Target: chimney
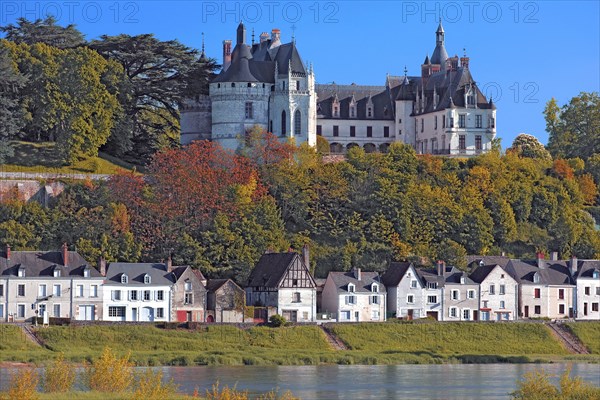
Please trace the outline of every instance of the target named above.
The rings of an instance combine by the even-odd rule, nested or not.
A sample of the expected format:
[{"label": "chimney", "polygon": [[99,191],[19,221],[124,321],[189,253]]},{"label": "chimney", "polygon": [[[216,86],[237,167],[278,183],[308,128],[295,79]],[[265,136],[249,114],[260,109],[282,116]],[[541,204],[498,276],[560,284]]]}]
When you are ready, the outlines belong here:
[{"label": "chimney", "polygon": [[469,69],[469,57],[463,56],[465,57],[461,57],[460,60],[461,67],[463,67],[465,69]]},{"label": "chimney", "polygon": [[271,37],[272,44],[280,41],[280,29],[275,28],[271,30],[273,31],[272,32]]},{"label": "chimney", "polygon": [[68,247],[66,241],[62,246],[62,252],[63,264],[66,268],[68,265]]},{"label": "chimney", "polygon": [[439,276],[443,276],[444,274],[444,263],[442,260],[438,260],[437,263],[437,275]]},{"label": "chimney", "polygon": [[354,271],[355,278],[359,281],[361,281],[362,277],[361,273],[361,269],[359,268],[355,268]]},{"label": "chimney", "polygon": [[268,32],[264,32],[260,34],[259,39],[260,37],[260,42],[261,44],[265,42],[269,39],[269,35]]},{"label": "chimney", "polygon": [[552,252],[551,253],[551,258],[549,258],[553,261],[557,261],[558,259],[558,252],[554,251]]},{"label": "chimney", "polygon": [[6,259],[9,260],[10,260],[11,256],[11,249],[9,244],[7,244],[6,247]]},{"label": "chimney", "polygon": [[305,265],[310,271],[309,254],[309,248],[308,244],[305,244],[302,248],[302,257]]},{"label": "chimney", "polygon": [[571,274],[573,277],[577,273],[578,267],[578,260],[576,256],[572,254],[571,259],[569,265]]},{"label": "chimney", "polygon": [[230,40],[224,40],[223,43],[223,70],[226,71],[229,67],[231,63],[231,53],[232,41]]},{"label": "chimney", "polygon": [[544,269],[545,265],[544,260],[544,253],[540,252],[538,252],[537,255],[537,265],[539,269]]},{"label": "chimney", "polygon": [[173,271],[172,260],[170,253],[169,255],[166,264],[168,274],[169,273],[171,273]]},{"label": "chimney", "polygon": [[98,262],[98,269],[99,273],[103,276],[106,276],[106,261],[103,256],[100,256]]}]

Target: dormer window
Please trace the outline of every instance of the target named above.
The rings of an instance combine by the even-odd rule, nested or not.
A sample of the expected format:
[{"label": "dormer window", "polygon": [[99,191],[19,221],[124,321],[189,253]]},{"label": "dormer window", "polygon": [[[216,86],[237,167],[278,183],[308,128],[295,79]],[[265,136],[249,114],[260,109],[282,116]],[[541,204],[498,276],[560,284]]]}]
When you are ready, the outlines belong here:
[{"label": "dormer window", "polygon": [[18,270],[18,272],[17,276],[20,277],[25,277],[25,269],[24,267],[20,267]]},{"label": "dormer window", "polygon": [[144,276],[144,284],[149,284],[151,283],[151,279],[150,275],[146,274]]},{"label": "dormer window", "polygon": [[[85,267],[87,268],[84,268],[83,273],[83,277],[85,278],[89,278],[90,276],[90,271],[89,267]],[[59,277],[60,275],[60,271],[58,271]],[[55,272],[57,272],[56,269]]]},{"label": "dormer window", "polygon": [[348,292],[355,292],[355,285],[351,283],[349,283],[347,288]]},{"label": "dormer window", "polygon": [[479,265],[479,266],[483,267],[485,265],[483,260],[480,260]]},{"label": "dormer window", "polygon": [[368,118],[372,118],[373,111],[372,107],[369,107],[367,110],[367,116]]},{"label": "dormer window", "polygon": [[374,292],[379,292],[379,285],[375,283],[374,282],[371,286],[371,291]]},{"label": "dormer window", "polygon": [[127,284],[128,282],[128,276],[126,274],[122,274],[121,277],[121,283],[123,284]]},{"label": "dormer window", "polygon": [[461,284],[465,284],[465,277],[463,276],[461,276],[460,281]]},{"label": "dormer window", "polygon": [[[59,268],[55,268],[53,271],[53,277],[61,277],[61,270]],[[84,272],[85,274],[85,271]]]},{"label": "dormer window", "polygon": [[539,283],[540,279],[539,275],[536,271],[536,273],[534,273],[533,278],[533,282],[535,283]]},{"label": "dormer window", "polygon": [[594,270],[592,276],[593,274],[593,278],[595,279],[598,279],[600,276],[600,272],[598,270]]},{"label": "dormer window", "polygon": [[336,105],[334,105],[333,110],[333,116],[335,117],[339,117],[339,107]]}]

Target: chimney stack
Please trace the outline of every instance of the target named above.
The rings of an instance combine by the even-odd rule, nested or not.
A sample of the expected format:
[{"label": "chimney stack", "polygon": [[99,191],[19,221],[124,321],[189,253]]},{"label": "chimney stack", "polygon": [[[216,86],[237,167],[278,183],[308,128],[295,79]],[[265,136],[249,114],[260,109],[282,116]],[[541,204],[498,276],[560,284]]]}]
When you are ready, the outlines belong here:
[{"label": "chimney stack", "polygon": [[103,256],[100,256],[99,260],[98,261],[98,269],[99,273],[103,276],[106,276],[106,261]]},{"label": "chimney stack", "polygon": [[444,263],[442,260],[438,260],[437,263],[437,275],[439,276],[443,276],[444,274]]},{"label": "chimney stack", "polygon": [[272,44],[280,42],[280,29],[274,28],[272,29],[271,38]]},{"label": "chimney stack", "polygon": [[361,270],[361,268],[355,268],[354,271],[355,278],[359,281],[363,280],[362,279]]},{"label": "chimney stack", "polygon": [[170,253],[169,255],[166,264],[168,274],[169,273],[171,273],[173,271],[172,260]]},{"label": "chimney stack", "polygon": [[461,67],[463,67],[465,69],[469,69],[469,57],[463,56],[465,57],[461,57],[460,60]]},{"label": "chimney stack", "polygon": [[62,249],[63,264],[66,268],[68,265],[68,247],[66,241],[64,244],[63,242]]},{"label": "chimney stack", "polygon": [[545,265],[544,260],[544,253],[540,252],[538,252],[537,255],[537,265],[539,269],[544,269]]},{"label": "chimney stack", "polygon": [[11,256],[11,249],[9,244],[7,244],[6,247],[6,259],[9,260],[10,260]]},{"label": "chimney stack", "polygon": [[308,244],[305,244],[302,248],[302,257],[305,265],[310,271],[309,254],[309,248]]},{"label": "chimney stack", "polygon": [[558,252],[554,251],[552,252],[551,253],[551,260],[553,261],[557,261],[558,259]]},{"label": "chimney stack", "polygon": [[232,41],[230,40],[224,40],[223,43],[223,70],[226,71],[229,67],[231,63],[231,53]]},{"label": "chimney stack", "polygon": [[572,254],[571,259],[569,264],[571,275],[574,277],[577,272],[578,268],[578,260],[576,256]]},{"label": "chimney stack", "polygon": [[259,39],[260,37],[260,42],[261,44],[265,42],[269,39],[269,35],[268,32],[264,32],[260,34]]}]

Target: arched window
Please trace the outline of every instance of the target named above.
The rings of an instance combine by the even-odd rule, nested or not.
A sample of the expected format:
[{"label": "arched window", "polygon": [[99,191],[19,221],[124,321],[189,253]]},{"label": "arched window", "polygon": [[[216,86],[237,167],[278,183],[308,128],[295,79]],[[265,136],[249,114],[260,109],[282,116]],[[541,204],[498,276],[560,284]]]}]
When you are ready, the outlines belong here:
[{"label": "arched window", "polygon": [[126,274],[122,274],[121,277],[121,283],[123,284],[127,284],[128,282],[128,276]]},{"label": "arched window", "polygon": [[285,110],[283,110],[281,116],[281,136],[285,136],[287,133],[287,131],[286,126],[287,126],[286,122],[286,118],[287,118]]},{"label": "arched window", "polygon": [[301,134],[301,114],[300,110],[296,110],[294,114],[294,135],[296,136]]}]

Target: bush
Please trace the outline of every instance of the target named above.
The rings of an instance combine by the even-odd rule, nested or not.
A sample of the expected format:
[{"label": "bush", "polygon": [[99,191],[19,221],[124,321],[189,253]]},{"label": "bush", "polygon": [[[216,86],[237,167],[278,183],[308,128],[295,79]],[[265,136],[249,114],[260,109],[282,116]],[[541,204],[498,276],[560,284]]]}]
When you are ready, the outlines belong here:
[{"label": "bush", "polygon": [[524,374],[524,379],[518,383],[518,389],[511,393],[512,399],[527,400],[565,400],[588,399],[600,399],[600,388],[596,387],[591,384],[585,382],[579,377],[570,378],[570,369],[567,369],[561,377],[559,387],[554,386],[549,380],[550,375],[542,371],[536,371]]},{"label": "bush", "polygon": [[122,392],[132,385],[134,380],[133,369],[133,364],[129,361],[130,354],[122,358],[117,357],[107,346],[98,360],[96,360],[87,368],[86,373],[90,389],[103,392],[110,392],[117,393]]},{"label": "bush", "polygon": [[52,393],[56,392],[63,393],[71,390],[74,383],[76,374],[74,367],[64,361],[64,355],[61,353],[55,361],[50,365],[46,367],[43,382],[43,388],[46,393]]},{"label": "bush", "polygon": [[9,385],[8,395],[8,399],[29,400],[39,400],[39,395],[36,390],[39,380],[39,374],[34,368],[25,368],[20,370],[11,377]]},{"label": "bush", "polygon": [[163,375],[162,371],[153,372],[150,368],[137,376],[135,389],[131,399],[160,400],[167,399],[173,397],[177,391],[177,385],[175,385],[171,379],[168,383],[163,383]]},{"label": "bush", "polygon": [[284,326],[286,323],[286,319],[282,316],[278,314],[273,314],[269,319],[271,326],[276,327]]}]

